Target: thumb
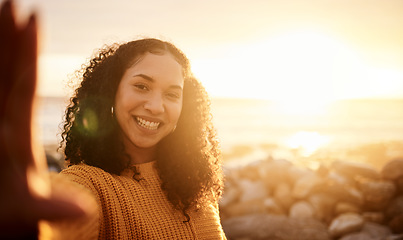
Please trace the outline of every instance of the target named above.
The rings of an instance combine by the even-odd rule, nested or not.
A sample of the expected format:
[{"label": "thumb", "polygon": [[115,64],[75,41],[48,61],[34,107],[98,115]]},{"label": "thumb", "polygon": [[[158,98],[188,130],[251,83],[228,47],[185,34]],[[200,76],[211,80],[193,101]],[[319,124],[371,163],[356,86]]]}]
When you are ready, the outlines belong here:
[{"label": "thumb", "polygon": [[32,209],[32,214],[35,218],[52,221],[53,220],[58,220],[65,219],[63,220],[78,218],[89,214],[88,209],[86,211],[84,203],[83,205],[78,198],[60,198],[63,196],[52,196],[49,198],[36,199],[30,209]]},{"label": "thumb", "polygon": [[41,197],[37,197],[34,202],[35,215],[40,217],[41,219],[50,220],[70,219],[75,218],[83,217],[86,215],[92,215],[99,210],[97,208],[98,205],[93,194],[88,190],[80,185],[66,178],[65,176],[57,174],[51,174],[50,178],[51,188],[51,192],[49,196]]}]

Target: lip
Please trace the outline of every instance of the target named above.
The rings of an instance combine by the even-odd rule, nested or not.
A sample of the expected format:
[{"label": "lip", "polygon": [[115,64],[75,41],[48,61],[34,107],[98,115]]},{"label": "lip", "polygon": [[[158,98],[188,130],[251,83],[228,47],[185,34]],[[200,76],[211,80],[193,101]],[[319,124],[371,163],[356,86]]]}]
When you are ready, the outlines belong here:
[{"label": "lip", "polygon": [[[133,118],[136,123],[136,124],[141,130],[149,132],[155,132],[159,130],[164,124],[164,122],[160,119],[151,117],[136,115],[137,116],[133,116]],[[143,125],[139,123],[139,119],[146,121],[149,125],[148,127],[144,126]],[[155,125],[157,125],[157,126],[154,130]]]}]

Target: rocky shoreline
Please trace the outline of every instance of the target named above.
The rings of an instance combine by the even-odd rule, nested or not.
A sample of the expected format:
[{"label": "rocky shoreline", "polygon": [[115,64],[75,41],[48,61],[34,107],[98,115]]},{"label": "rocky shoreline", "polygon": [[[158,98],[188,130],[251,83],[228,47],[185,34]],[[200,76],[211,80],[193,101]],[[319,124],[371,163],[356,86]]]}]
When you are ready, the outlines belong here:
[{"label": "rocky shoreline", "polygon": [[287,160],[269,158],[240,167],[224,168],[226,178],[223,198],[220,202],[220,210],[223,227],[228,239],[234,240],[259,239],[288,240],[392,240],[403,239],[403,159],[396,159],[388,162],[379,170],[369,164],[358,162],[334,161],[329,167],[321,166],[315,170],[298,166]]},{"label": "rocky shoreline", "polygon": [[[376,166],[369,163],[341,161],[334,161],[322,165],[315,170],[287,160],[269,157],[263,160],[253,161],[246,165],[224,164],[225,184],[224,195],[220,202],[220,212],[223,228],[229,240],[258,240],[262,239],[277,240],[403,240],[403,157],[386,162],[383,166]],[[45,149],[49,166],[49,170],[57,172],[64,168],[63,154],[56,152],[57,145],[46,145]]]}]

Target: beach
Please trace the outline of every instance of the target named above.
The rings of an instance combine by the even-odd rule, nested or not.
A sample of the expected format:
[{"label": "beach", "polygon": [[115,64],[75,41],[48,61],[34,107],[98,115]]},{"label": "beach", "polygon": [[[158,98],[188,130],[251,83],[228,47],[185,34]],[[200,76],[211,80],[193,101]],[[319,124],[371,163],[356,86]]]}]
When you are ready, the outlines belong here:
[{"label": "beach", "polygon": [[[281,108],[281,104],[265,100],[239,99],[220,99],[214,98],[212,102],[213,119],[222,148],[225,185],[223,197],[220,202],[221,220],[228,239],[269,239],[298,240],[363,239],[401,239],[403,219],[401,207],[403,190],[403,123],[403,100],[346,100],[297,111]],[[41,131],[40,141],[44,144],[47,155],[54,160],[50,165],[52,170],[63,168],[63,153],[57,151],[64,109],[67,103],[65,98],[39,98],[36,120]]]},{"label": "beach", "polygon": [[[343,100],[328,104],[312,111],[304,113],[281,109],[281,105],[269,100],[241,99],[212,98],[213,121],[216,126],[225,164],[242,165],[270,156],[277,159],[287,159],[299,165],[303,164],[315,168],[321,163],[327,164],[338,159],[368,162],[379,168],[390,159],[403,156],[403,100],[399,99],[367,100]],[[64,110],[68,102],[66,98],[54,97],[43,97],[38,99],[36,122],[40,129],[41,136],[38,136],[49,152],[53,154],[60,140],[61,126]]]}]

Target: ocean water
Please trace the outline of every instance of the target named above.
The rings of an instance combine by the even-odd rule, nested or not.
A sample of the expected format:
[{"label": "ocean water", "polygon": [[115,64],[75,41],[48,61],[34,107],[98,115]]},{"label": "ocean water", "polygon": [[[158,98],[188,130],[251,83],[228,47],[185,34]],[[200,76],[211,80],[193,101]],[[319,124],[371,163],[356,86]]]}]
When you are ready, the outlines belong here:
[{"label": "ocean water", "polygon": [[36,102],[36,106],[34,114],[34,122],[39,129],[37,138],[45,145],[56,145],[60,142],[61,138],[60,136],[61,132],[61,126],[63,119],[65,109],[68,104],[67,99],[59,97],[39,97]]},{"label": "ocean water", "polygon": [[403,140],[403,100],[388,99],[376,100],[341,100],[331,103],[325,104],[319,112],[308,112],[298,111],[292,112],[282,111],[281,106],[275,102],[260,100],[218,99],[214,99],[212,105],[213,115],[214,121],[219,133],[224,148],[239,144],[258,144],[271,143],[284,144],[297,133],[305,132],[308,133],[315,133],[328,139],[327,145],[351,145],[385,141]]},{"label": "ocean water", "polygon": [[[369,144],[387,142],[403,142],[403,99],[381,100],[346,100],[338,101],[324,105],[319,110],[285,111],[279,103],[263,100],[255,100],[215,98],[212,102],[213,121],[214,121],[225,157],[243,161],[245,156],[249,160],[263,157],[267,153],[267,149],[276,148],[278,153],[285,149],[298,149],[302,155],[308,156],[321,149],[335,149],[343,147],[351,147]],[[41,134],[38,138],[46,145],[54,145],[60,141],[60,125],[67,102],[64,98],[44,97],[40,98],[36,118]],[[299,106],[295,106],[294,110],[298,110]]]},{"label": "ocean water", "polygon": [[293,105],[261,100],[214,99],[212,105],[214,121],[220,138],[224,156],[224,161],[236,165],[244,165],[253,161],[264,159],[268,157],[286,159],[298,164],[317,169],[321,163],[330,166],[333,161],[338,160],[365,162],[379,168],[392,158],[403,157],[403,99],[365,100],[342,100],[325,104],[318,104],[318,108],[301,105]]}]

